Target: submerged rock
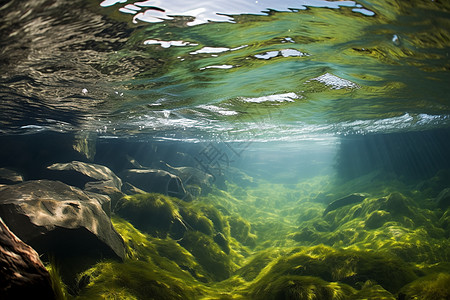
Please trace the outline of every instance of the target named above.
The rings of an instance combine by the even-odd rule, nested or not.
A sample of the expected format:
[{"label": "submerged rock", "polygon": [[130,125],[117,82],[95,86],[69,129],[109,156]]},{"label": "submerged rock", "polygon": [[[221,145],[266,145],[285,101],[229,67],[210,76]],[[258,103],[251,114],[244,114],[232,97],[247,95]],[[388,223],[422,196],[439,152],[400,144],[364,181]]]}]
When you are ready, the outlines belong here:
[{"label": "submerged rock", "polygon": [[370,300],[394,300],[396,299],[393,294],[392,294],[386,290],[381,286],[376,284],[374,284],[370,281],[367,281],[363,286],[360,291],[359,291],[348,299],[355,300],[359,300],[363,299]]},{"label": "submerged rock", "polygon": [[182,180],[179,177],[164,170],[152,169],[129,169],[123,171],[119,174],[123,180],[138,188],[150,193],[159,193],[170,196],[176,197],[183,200],[190,201],[192,196],[185,190]]},{"label": "submerged rock", "polygon": [[122,260],[125,256],[123,240],[115,230],[110,219],[102,208],[105,203],[101,203],[98,199],[108,201],[107,197],[87,193],[75,187],[69,186],[61,182],[45,180],[37,180],[6,187],[0,191],[0,216],[16,235],[34,248],[40,253],[54,256],[57,261],[61,262],[61,274],[64,279],[71,281],[76,273],[100,259],[109,258]]},{"label": "submerged rock", "polygon": [[6,168],[0,168],[0,184],[14,184],[19,183],[24,181],[24,180],[23,176],[19,173],[13,170]]},{"label": "submerged rock", "polygon": [[327,215],[329,212],[337,209],[344,206],[361,202],[367,197],[367,195],[359,193],[355,193],[348,195],[332,202],[328,205],[323,214],[323,216]]},{"label": "submerged rock", "polygon": [[84,190],[87,192],[98,194],[105,195],[109,197],[110,201],[107,202],[108,208],[108,209],[104,207],[104,209],[107,213],[109,217],[110,215],[110,207],[115,205],[118,201],[120,199],[125,195],[122,191],[117,188],[112,180],[107,180],[109,181],[103,181],[89,182],[85,184]]},{"label": "submerged rock", "polygon": [[386,222],[390,219],[390,213],[383,210],[377,210],[375,211],[374,211],[369,215],[365,221],[365,224],[366,228],[371,229],[375,229],[380,227]]},{"label": "submerged rock", "polygon": [[143,194],[148,193],[143,190],[138,188],[127,182],[125,182],[122,187],[122,192],[126,194],[127,195]]},{"label": "submerged rock", "polygon": [[354,293],[354,289],[345,284],[334,282],[328,282],[316,277],[291,275],[286,275],[284,276],[276,277],[262,284],[254,286],[251,295],[251,299],[271,300],[284,299],[321,299],[326,300],[341,299],[345,299]]},{"label": "submerged rock", "polygon": [[153,193],[151,194],[137,194],[133,196],[127,196],[122,198],[117,204],[114,211],[120,216],[128,220],[137,228],[156,237],[165,238],[169,236],[175,239],[179,239],[183,237],[183,235],[187,228],[178,211],[177,207],[170,198],[160,194]]},{"label": "submerged rock", "polygon": [[57,299],[52,287],[52,283],[50,275],[40,260],[38,253],[28,245],[24,243],[15,235],[8,228],[0,217],[0,299]]},{"label": "submerged rock", "polygon": [[324,246],[314,246],[316,247],[300,248],[296,251],[290,251],[290,255],[283,255],[275,262],[255,284],[255,286],[264,286],[275,278],[286,275],[307,276],[318,277],[325,281],[332,282],[336,281],[347,284],[356,289],[369,280],[375,282],[391,293],[395,293],[406,284],[415,280],[417,276],[412,268],[405,262],[394,256],[386,256],[380,255],[366,251],[344,250],[337,250],[333,248]]},{"label": "submerged rock", "polygon": [[178,176],[182,180],[185,185],[197,186],[201,188],[201,194],[205,195],[210,192],[212,183],[214,178],[212,175],[193,167],[174,167],[166,163],[161,161],[161,163],[167,171],[173,174]]},{"label": "submerged rock", "polygon": [[399,293],[398,298],[402,300],[425,299],[442,300],[446,299],[450,299],[450,273],[435,273],[416,280],[413,282],[403,287]]},{"label": "submerged rock", "polygon": [[121,179],[111,171],[108,167],[96,164],[88,163],[77,161],[73,161],[68,163],[56,163],[51,165],[47,167],[47,169],[54,172],[48,173],[51,180],[52,179],[62,181],[67,184],[83,188],[87,182],[98,181],[107,181],[111,182],[113,186],[120,190],[122,185]]}]

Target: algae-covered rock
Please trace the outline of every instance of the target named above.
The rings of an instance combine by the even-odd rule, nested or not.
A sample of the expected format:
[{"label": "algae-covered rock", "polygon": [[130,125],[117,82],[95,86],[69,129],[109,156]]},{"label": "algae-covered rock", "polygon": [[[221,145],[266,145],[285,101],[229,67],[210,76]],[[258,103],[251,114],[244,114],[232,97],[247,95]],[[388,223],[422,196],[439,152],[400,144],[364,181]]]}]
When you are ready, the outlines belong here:
[{"label": "algae-covered rock", "polygon": [[412,281],[417,277],[413,269],[401,260],[393,257],[388,257],[364,251],[346,250],[337,250],[330,247],[320,246],[303,248],[293,252],[288,256],[280,257],[265,274],[261,280],[270,280],[270,278],[277,278],[285,275],[308,276],[318,277],[328,282],[337,281],[348,284],[354,287],[358,287],[368,280],[370,280],[377,283],[390,292],[396,292],[404,285]]},{"label": "algae-covered rock", "polygon": [[196,260],[194,256],[177,242],[169,238],[163,239],[155,238],[138,230],[130,223],[119,217],[115,216],[112,220],[115,227],[120,234],[124,239],[127,251],[127,257],[132,260],[149,261],[153,261],[158,267],[179,275],[185,271],[196,279],[202,282],[207,282],[211,281],[211,277],[207,273]]},{"label": "algae-covered rock", "polygon": [[214,233],[214,226],[211,220],[206,217],[202,212],[198,210],[195,210],[182,206],[180,208],[180,214],[185,222],[192,229],[197,230],[207,235],[212,236]]},{"label": "algae-covered rock", "polygon": [[344,299],[353,294],[354,290],[349,286],[341,283],[333,282],[327,282],[319,278],[307,276],[285,275],[286,276],[275,277],[270,280],[257,283],[252,289],[250,295],[251,299],[271,300],[286,299],[307,299],[330,300]]},{"label": "algae-covered rock", "polygon": [[399,293],[398,299],[405,300],[425,299],[428,300],[446,300],[450,299],[450,273],[435,273],[422,278],[420,278],[413,282],[403,287]]},{"label": "algae-covered rock", "polygon": [[415,206],[412,202],[412,201],[408,199],[402,194],[398,192],[394,192],[389,195],[385,200],[383,204],[383,208],[388,212],[389,212],[394,215],[398,215],[407,216],[413,215],[413,214],[410,208]]},{"label": "algae-covered rock", "polygon": [[351,204],[355,204],[363,201],[367,196],[366,194],[356,193],[352,193],[354,194],[351,194],[336,200],[332,202],[328,205],[323,213],[323,216],[327,215],[329,212],[337,209]]},{"label": "algae-covered rock", "polygon": [[89,278],[89,282],[87,286],[81,290],[77,299],[96,299],[100,297],[104,299],[134,299],[138,300],[145,299],[179,300],[194,299],[203,293],[201,288],[196,284],[187,278],[180,277],[180,274],[172,274],[156,268],[152,263],[144,261],[126,261],[125,263],[107,262],[99,263],[92,268],[80,275]]},{"label": "algae-covered rock", "polygon": [[181,238],[187,229],[185,224],[182,219],[176,206],[170,197],[154,193],[152,194],[139,194],[132,196],[125,196],[118,202],[115,208],[115,212],[120,216],[128,220],[137,228],[153,235],[157,237],[164,238],[170,235],[171,236],[176,239]]},{"label": "algae-covered rock", "polygon": [[363,286],[360,290],[349,298],[351,300],[362,300],[360,299],[369,300],[396,300],[396,299],[393,294],[392,294],[386,290],[381,286],[368,281]]},{"label": "algae-covered rock", "polygon": [[302,242],[303,241],[308,242],[312,242],[318,239],[319,237],[319,235],[315,229],[307,226],[302,228],[297,232],[295,233],[290,235],[289,237],[298,242]]},{"label": "algae-covered rock", "polygon": [[446,188],[440,192],[436,199],[437,206],[442,209],[444,210],[448,208],[450,205],[450,188]]},{"label": "algae-covered rock", "polygon": [[269,250],[261,251],[254,256],[242,267],[236,272],[240,276],[247,281],[251,281],[255,279],[266,266],[277,258],[278,253],[270,248]]},{"label": "algae-covered rock", "polygon": [[390,217],[390,213],[382,210],[378,210],[373,212],[368,216],[368,217],[365,222],[365,226],[370,229],[374,229],[380,227],[386,222],[388,221]]},{"label": "algae-covered rock", "polygon": [[241,217],[237,216],[231,216],[228,218],[228,222],[230,227],[230,232],[231,236],[235,238],[236,240],[245,245],[250,247],[254,247],[256,244],[256,235],[251,232],[251,224],[247,221]]},{"label": "algae-covered rock", "polygon": [[213,239],[216,243],[226,254],[230,254],[230,247],[229,243],[227,239],[224,235],[224,234],[220,232],[216,234]]},{"label": "algae-covered rock", "polygon": [[123,171],[119,174],[123,181],[132,184],[132,185],[149,193],[159,193],[188,201],[192,200],[190,194],[185,189],[183,182],[179,177],[164,170],[152,169],[129,169]]},{"label": "algae-covered rock", "polygon": [[206,216],[206,217],[212,221],[214,228],[217,232],[225,232],[227,228],[228,230],[228,225],[226,220],[222,215],[218,209],[211,205],[202,205],[197,208]]},{"label": "algae-covered rock", "polygon": [[192,254],[200,264],[211,276],[214,280],[219,281],[226,279],[231,276],[234,268],[230,258],[222,250],[212,238],[200,232],[192,231],[187,231],[180,243],[180,244]]}]

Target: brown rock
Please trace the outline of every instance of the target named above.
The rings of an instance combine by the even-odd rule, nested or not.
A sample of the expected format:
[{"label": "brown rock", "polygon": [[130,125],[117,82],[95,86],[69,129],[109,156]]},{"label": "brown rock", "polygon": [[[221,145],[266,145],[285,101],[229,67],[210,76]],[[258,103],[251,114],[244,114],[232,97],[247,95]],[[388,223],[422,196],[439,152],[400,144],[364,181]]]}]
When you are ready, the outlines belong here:
[{"label": "brown rock", "polygon": [[42,263],[37,252],[28,245],[24,243],[15,235],[8,228],[0,217],[0,299],[56,299],[52,286],[50,275]]}]

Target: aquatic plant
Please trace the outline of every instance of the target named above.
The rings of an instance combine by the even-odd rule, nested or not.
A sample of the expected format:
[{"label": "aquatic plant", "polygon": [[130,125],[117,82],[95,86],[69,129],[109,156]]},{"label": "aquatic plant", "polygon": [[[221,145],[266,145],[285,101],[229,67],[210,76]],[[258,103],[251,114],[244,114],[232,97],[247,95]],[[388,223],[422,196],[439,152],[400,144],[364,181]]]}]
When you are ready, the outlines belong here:
[{"label": "aquatic plant", "polygon": [[317,277],[330,282],[337,281],[348,284],[355,287],[369,280],[376,282],[391,292],[395,292],[403,286],[417,278],[417,276],[412,268],[399,259],[364,251],[350,250],[338,250],[326,246],[320,245],[315,247],[295,248],[285,254],[269,265],[261,272],[257,279],[257,285],[266,285],[262,282],[269,282],[278,277],[287,275],[306,276],[310,276]]},{"label": "aquatic plant", "polygon": [[197,231],[188,231],[180,242],[180,244],[194,256],[199,263],[215,281],[220,281],[228,278],[236,268],[227,254],[223,252],[221,248],[215,242],[211,237]]},{"label": "aquatic plant", "polygon": [[398,299],[407,300],[420,299],[439,300],[443,300],[450,299],[450,273],[435,273],[419,279],[403,287],[399,293]]},{"label": "aquatic plant", "polygon": [[47,269],[50,275],[51,282],[53,291],[54,291],[55,297],[56,300],[65,300],[68,298],[67,287],[62,280],[60,275],[56,264],[54,258],[50,258],[50,263],[45,265],[46,269]]},{"label": "aquatic plant", "polygon": [[239,216],[233,215],[228,218],[228,222],[230,227],[230,232],[231,236],[241,243],[250,247],[254,247],[256,244],[256,235],[251,232],[251,224],[246,220]]},{"label": "aquatic plant", "polygon": [[170,233],[177,235],[182,235],[182,228],[181,233],[175,231],[179,228],[175,228],[174,224],[183,225],[178,223],[180,216],[176,207],[170,197],[167,197],[161,194],[151,193],[149,194],[138,194],[131,196],[124,196],[117,204],[115,210],[116,213],[126,219],[132,221],[133,225],[142,230],[158,237],[165,238]]},{"label": "aquatic plant", "polygon": [[382,286],[375,284],[370,281],[366,281],[368,282],[365,282],[361,289],[362,290],[357,291],[354,295],[350,296],[349,300],[359,300],[363,299],[368,300],[394,300],[396,299],[393,294],[385,290]]},{"label": "aquatic plant", "polygon": [[344,299],[355,292],[350,286],[334,282],[327,282],[319,278],[307,276],[285,275],[287,276],[274,277],[269,281],[262,282],[257,285],[252,287],[249,294],[251,298],[256,300],[259,299],[269,300],[284,299],[288,300],[303,299],[334,300]]},{"label": "aquatic plant", "polygon": [[84,288],[80,294],[79,299],[94,299],[98,298],[109,299],[183,299],[193,299],[199,295],[204,294],[198,285],[187,279],[161,270],[155,267],[152,263],[144,261],[135,261],[129,260],[124,263],[110,262],[102,262],[97,264],[92,268],[83,273],[83,276],[89,276],[89,284]]}]

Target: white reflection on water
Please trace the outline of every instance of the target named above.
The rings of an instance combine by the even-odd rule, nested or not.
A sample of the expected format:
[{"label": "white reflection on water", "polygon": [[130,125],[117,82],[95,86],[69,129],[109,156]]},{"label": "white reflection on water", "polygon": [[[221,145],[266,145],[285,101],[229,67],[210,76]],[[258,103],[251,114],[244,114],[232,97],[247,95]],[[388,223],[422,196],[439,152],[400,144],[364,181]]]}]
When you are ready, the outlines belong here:
[{"label": "white reflection on water", "polygon": [[357,84],[345,79],[339,77],[329,73],[326,73],[318,77],[312,79],[308,81],[317,81],[331,88],[332,89],[336,89],[351,88],[351,89],[360,87]]},{"label": "white reflection on water", "polygon": [[292,93],[278,94],[265,96],[254,98],[243,98],[242,100],[243,102],[252,103],[274,102],[294,102],[294,99],[298,99],[303,97],[296,94],[291,92]]},{"label": "white reflection on water", "polygon": [[[355,13],[360,13],[371,17],[376,14],[354,1],[337,1],[315,0],[287,0],[283,1],[273,0],[243,1],[245,0],[209,1],[186,0],[182,1],[174,0],[149,0],[126,5],[119,9],[121,12],[134,14],[133,22],[143,21],[153,23],[161,22],[165,20],[170,20],[174,16],[194,17],[193,21],[186,24],[190,26],[206,23],[210,21],[227,22],[233,22],[232,15],[249,14],[261,14],[267,10],[284,11],[289,11],[304,10],[308,7],[317,7],[337,9],[341,7],[351,7]],[[126,0],[104,0],[99,6],[106,7],[127,2]],[[147,10],[141,11],[142,7]]]}]

